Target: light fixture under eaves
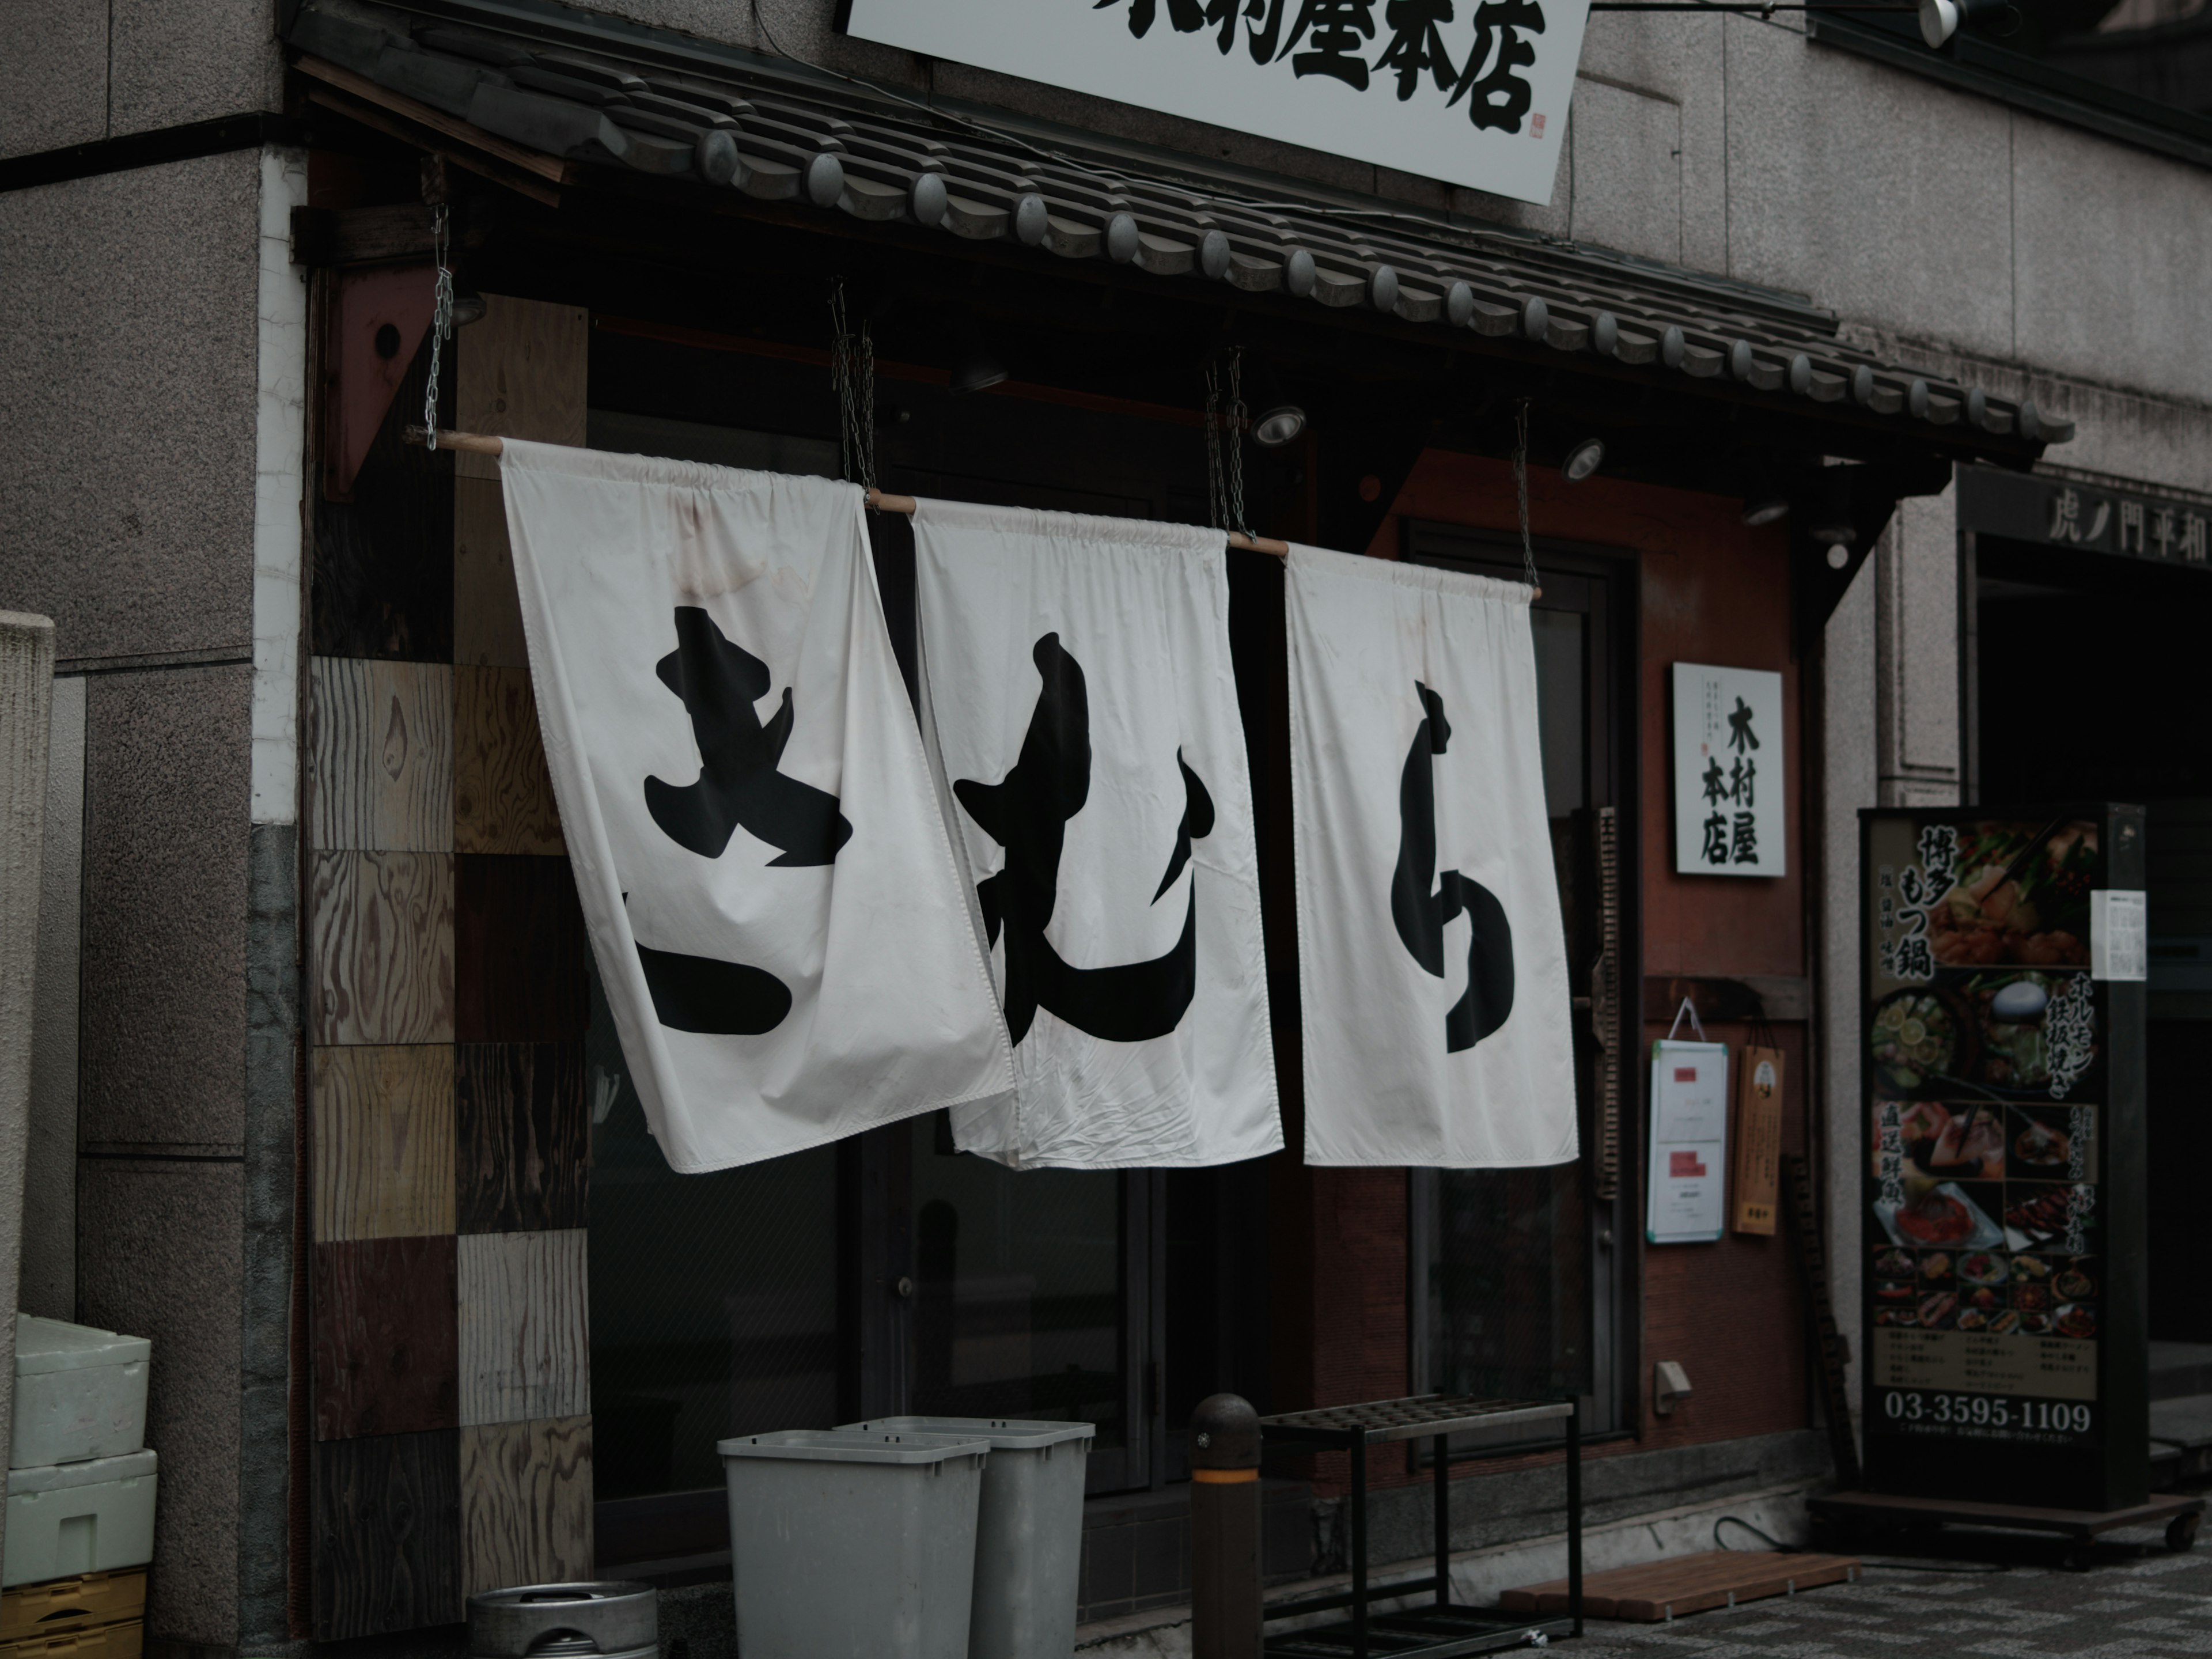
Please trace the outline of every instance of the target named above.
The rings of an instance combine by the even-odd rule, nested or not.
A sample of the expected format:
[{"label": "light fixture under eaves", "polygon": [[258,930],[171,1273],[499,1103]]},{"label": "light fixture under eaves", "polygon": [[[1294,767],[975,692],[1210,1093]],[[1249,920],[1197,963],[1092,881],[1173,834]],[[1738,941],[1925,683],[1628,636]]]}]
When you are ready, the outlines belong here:
[{"label": "light fixture under eaves", "polygon": [[1296,405],[1285,404],[1266,411],[1253,423],[1252,436],[1262,447],[1278,447],[1291,442],[1304,432],[1307,424],[1306,412]]},{"label": "light fixture under eaves", "polygon": [[976,392],[999,385],[1009,379],[1009,372],[1003,363],[989,352],[980,349],[972,349],[963,352],[951,370],[948,390],[956,394]]},{"label": "light fixture under eaves", "polygon": [[1605,449],[1602,440],[1589,437],[1570,451],[1559,469],[1566,482],[1576,483],[1583,481],[1595,472],[1604,461]]},{"label": "light fixture under eaves", "polygon": [[1787,515],[1790,510],[1790,503],[1787,498],[1779,496],[1746,503],[1741,522],[1747,526],[1759,526],[1774,522]]},{"label": "light fixture under eaves", "polygon": [[2019,9],[2008,0],[1919,0],[1917,12],[1920,31],[1926,45],[1932,50],[1940,49],[1962,27],[1977,33],[2002,38],[2014,33],[2021,23]]}]

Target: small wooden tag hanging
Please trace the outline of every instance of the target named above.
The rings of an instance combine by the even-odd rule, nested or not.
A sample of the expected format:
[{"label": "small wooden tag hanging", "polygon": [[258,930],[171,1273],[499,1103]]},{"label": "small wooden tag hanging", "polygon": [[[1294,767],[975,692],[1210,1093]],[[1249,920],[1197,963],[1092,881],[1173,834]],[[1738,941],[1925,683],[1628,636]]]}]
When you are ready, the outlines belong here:
[{"label": "small wooden tag hanging", "polygon": [[1732,1183],[1733,1210],[1732,1230],[1737,1233],[1771,1235],[1777,1231],[1784,1055],[1779,1048],[1747,1047],[1738,1073],[1737,1130]]}]

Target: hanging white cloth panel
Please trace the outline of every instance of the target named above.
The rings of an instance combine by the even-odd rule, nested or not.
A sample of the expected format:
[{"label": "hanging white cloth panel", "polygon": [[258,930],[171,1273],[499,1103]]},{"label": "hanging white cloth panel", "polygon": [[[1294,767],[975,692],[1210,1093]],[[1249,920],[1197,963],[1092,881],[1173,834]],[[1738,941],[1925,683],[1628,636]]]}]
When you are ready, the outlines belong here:
[{"label": "hanging white cloth panel", "polygon": [[647,1119],[672,1169],[690,1174],[772,1158],[927,1110],[1006,1095],[1012,1083],[1008,1043],[881,610],[858,489],[842,483],[508,441],[501,463],[509,529],[544,748],[594,953]]},{"label": "hanging white cloth panel", "polygon": [[1015,1096],[954,1111],[957,1144],[1015,1167],[1188,1167],[1258,1157],[1282,1146],[1270,1037],[1248,767],[1228,643],[1226,552],[1221,533],[1160,524],[921,501],[914,519],[927,724],[1015,1047]]},{"label": "hanging white cloth panel", "polygon": [[1316,1164],[1505,1168],[1559,1164],[1577,1156],[1577,1128],[1568,980],[1546,809],[1528,587],[1424,567],[1292,547],[1286,565],[1306,1162]]}]

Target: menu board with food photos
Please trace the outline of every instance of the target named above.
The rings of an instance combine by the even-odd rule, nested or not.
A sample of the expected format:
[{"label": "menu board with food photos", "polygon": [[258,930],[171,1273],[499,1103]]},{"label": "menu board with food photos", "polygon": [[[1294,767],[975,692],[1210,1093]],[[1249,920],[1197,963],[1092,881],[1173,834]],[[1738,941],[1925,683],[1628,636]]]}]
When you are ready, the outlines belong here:
[{"label": "menu board with food photos", "polygon": [[1918,1497],[2104,1510],[2142,1498],[2147,1456],[2142,1218],[2142,985],[2098,978],[2099,893],[2142,888],[2142,809],[2099,806],[2040,811],[1877,810],[1863,813],[1865,996],[1862,1061],[1867,1127],[1863,1236],[1863,1428],[1869,1489]]}]

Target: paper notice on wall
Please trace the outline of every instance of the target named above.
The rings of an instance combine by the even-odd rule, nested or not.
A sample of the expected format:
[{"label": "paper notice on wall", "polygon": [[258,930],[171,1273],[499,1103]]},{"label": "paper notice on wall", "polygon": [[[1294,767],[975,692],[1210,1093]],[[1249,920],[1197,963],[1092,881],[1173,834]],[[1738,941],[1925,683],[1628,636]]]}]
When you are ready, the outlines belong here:
[{"label": "paper notice on wall", "polygon": [[1648,1241],[1655,1244],[1716,1241],[1723,1235],[1728,1118],[1728,1050],[1727,1044],[1660,1040],[1653,1044],[1650,1159],[1646,1213]]},{"label": "paper notice on wall", "polygon": [[2099,980],[2139,982],[2148,978],[2147,894],[2142,890],[2101,890],[2091,892],[2091,942],[2092,978]]},{"label": "paper notice on wall", "polygon": [[1752,1047],[1746,1049],[1739,1077],[1731,1204],[1732,1231],[1771,1236],[1777,1227],[1784,1055],[1781,1049]]}]

